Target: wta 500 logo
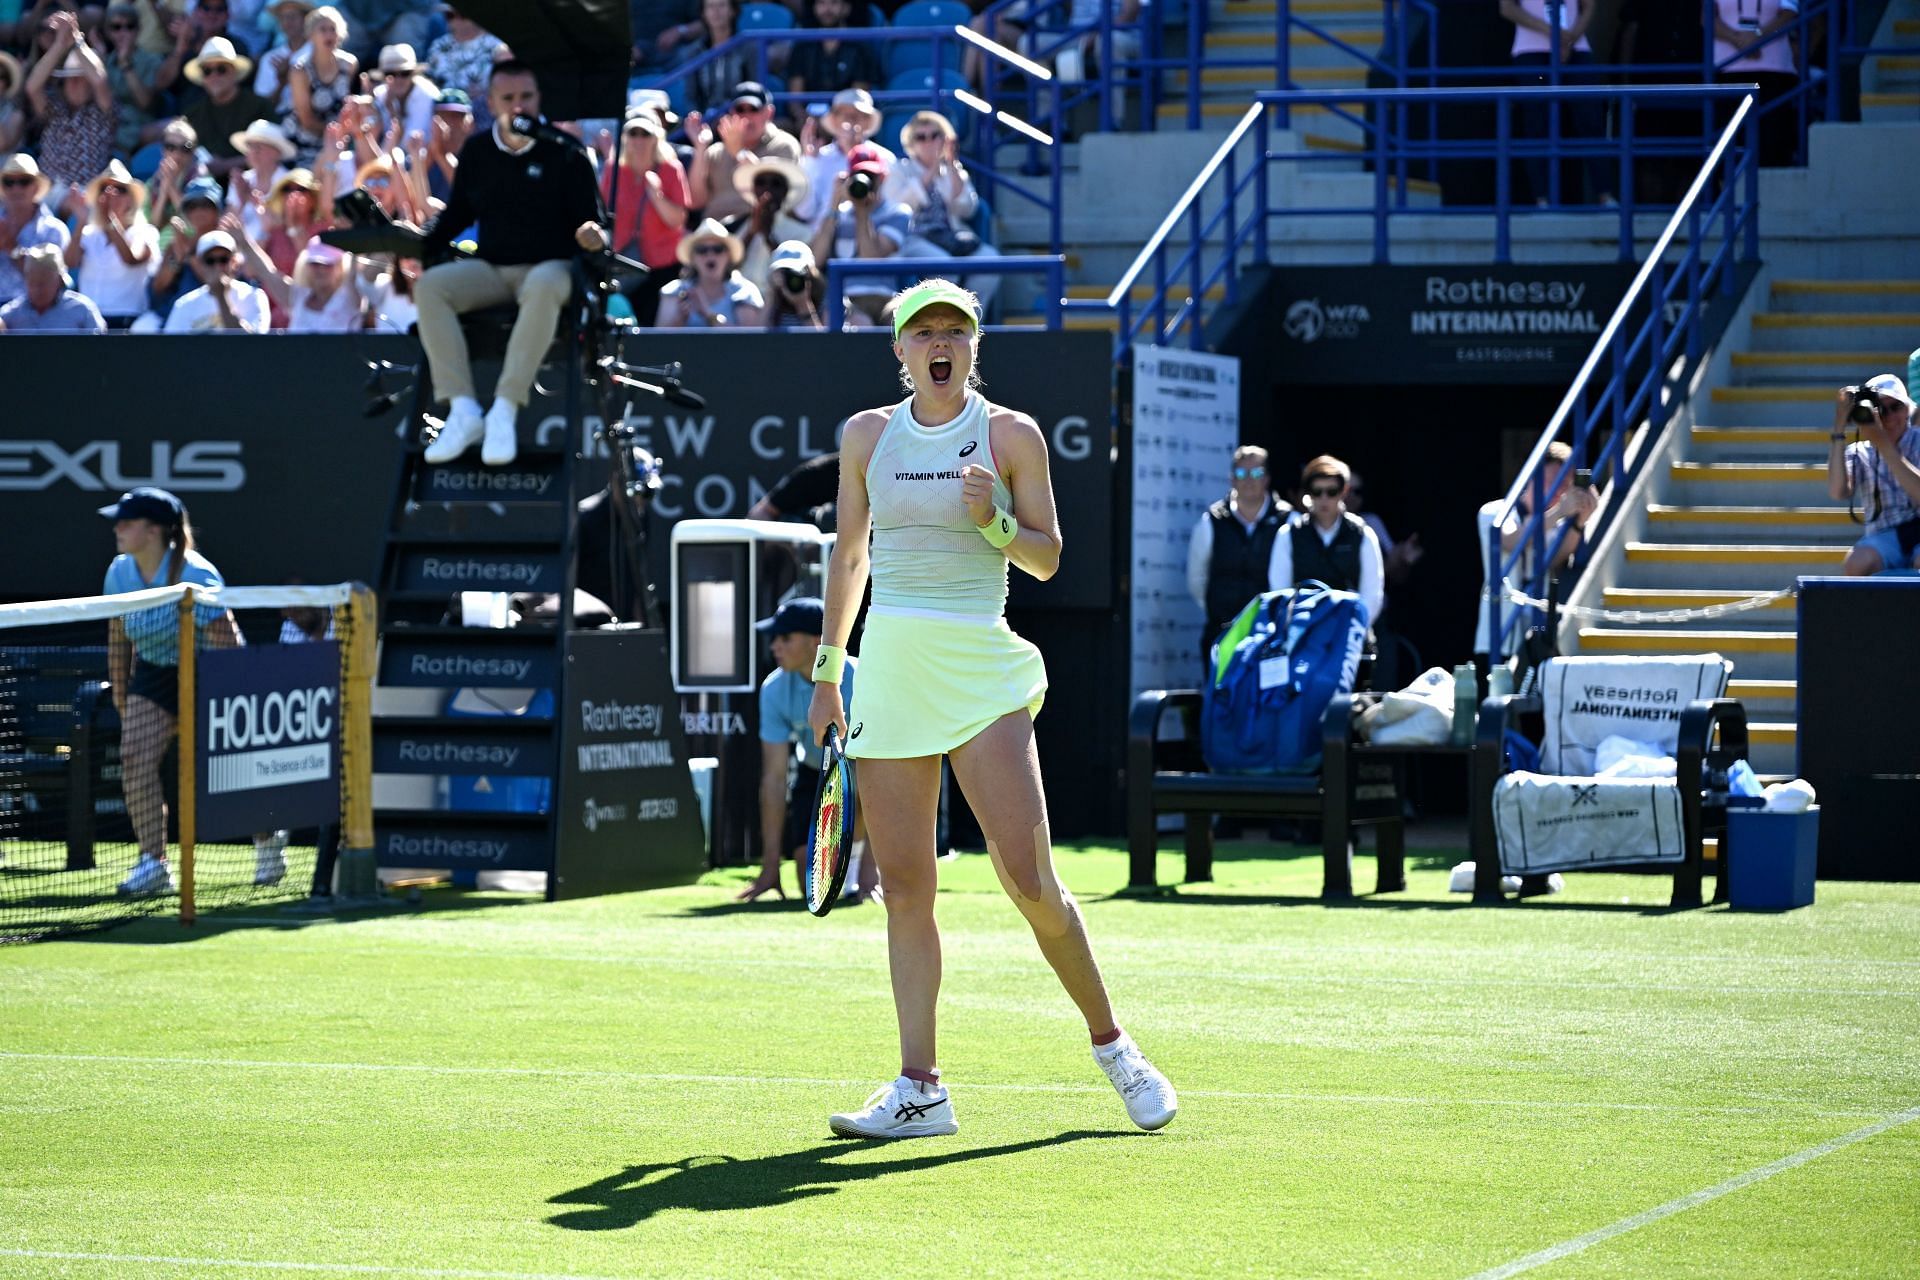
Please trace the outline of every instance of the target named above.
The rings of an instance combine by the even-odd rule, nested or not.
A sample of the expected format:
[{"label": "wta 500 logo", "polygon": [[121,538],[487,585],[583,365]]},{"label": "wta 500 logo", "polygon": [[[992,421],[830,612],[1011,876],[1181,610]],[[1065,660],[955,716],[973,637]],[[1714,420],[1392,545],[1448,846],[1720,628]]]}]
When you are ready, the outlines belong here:
[{"label": "wta 500 logo", "polygon": [[119,491],[138,486],[157,486],[177,492],[233,492],[243,487],[247,474],[240,458],[242,443],[234,440],[201,440],[177,444],[157,440],[146,446],[146,461],[137,461],[140,446],[107,440],[91,441],[72,447],[57,441],[43,440],[0,440],[0,491],[41,491],[64,480],[87,492]]}]

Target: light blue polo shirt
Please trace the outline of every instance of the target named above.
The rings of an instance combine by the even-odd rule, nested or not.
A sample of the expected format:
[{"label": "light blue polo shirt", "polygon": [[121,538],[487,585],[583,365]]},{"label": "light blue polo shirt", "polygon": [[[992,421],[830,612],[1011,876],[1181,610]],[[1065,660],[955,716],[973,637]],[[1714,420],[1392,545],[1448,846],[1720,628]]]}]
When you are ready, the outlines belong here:
[{"label": "light blue polo shirt", "polygon": [[[123,616],[123,626],[140,660],[153,665],[178,666],[179,615],[176,605],[165,604]],[[145,579],[132,555],[116,555],[105,575],[103,594],[112,595],[134,592],[169,583],[172,551],[167,551],[152,580]],[[197,552],[188,550],[179,581],[217,590],[225,584],[216,567]],[[223,605],[195,604],[196,628],[201,632],[226,612]]]},{"label": "light blue polo shirt", "polygon": [[[770,743],[799,743],[802,764],[817,771],[822,765],[822,748],[812,740],[808,718],[814,683],[807,674],[777,669],[764,680],[759,691],[760,741]],[[851,708],[857,659],[848,655],[840,684],[844,705]]]}]

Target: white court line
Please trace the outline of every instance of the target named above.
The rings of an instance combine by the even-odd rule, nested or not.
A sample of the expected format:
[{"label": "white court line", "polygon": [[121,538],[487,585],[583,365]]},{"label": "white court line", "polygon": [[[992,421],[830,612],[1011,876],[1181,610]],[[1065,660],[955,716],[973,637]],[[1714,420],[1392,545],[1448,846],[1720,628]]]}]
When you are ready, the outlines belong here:
[{"label": "white court line", "polygon": [[1500,1280],[1564,1258],[1612,1238],[1705,1203],[1920,1118],[1920,1106],[1884,1117],[1849,1133],[1805,1149],[1702,1190],[1694,1192],[1529,1255],[1473,1275],[1469,1280]]},{"label": "white court line", "polygon": [[[1482,988],[1670,993],[1718,999],[1730,995],[1759,995],[1819,998],[1910,999],[1920,994],[1920,988],[1719,985],[1709,988],[1700,984],[1545,978],[1487,978],[1466,974],[1447,978],[1449,987]],[[1163,982],[1223,981],[1255,985],[1293,985],[1311,983],[1323,986],[1391,985],[1431,987],[1432,977],[1326,973],[1243,973],[1222,975],[1216,970],[1171,970],[1155,967],[1152,978]],[[710,961],[655,954],[624,955],[589,952],[514,952],[514,959],[625,966],[673,966],[710,969]],[[735,957],[729,959],[737,967],[783,971],[826,970],[844,971],[845,963],[841,957],[813,961],[792,957]],[[949,966],[950,971],[1000,973],[1031,967],[963,961]],[[454,944],[464,954],[491,954],[487,947],[415,937],[400,942],[427,942],[431,950]],[[287,927],[286,918],[229,918],[212,923]],[[303,954],[338,954],[337,948],[298,948]],[[381,948],[391,948],[395,939],[380,939]]]},{"label": "white court line", "polygon": [[[296,1061],[0,1051],[0,1060],[109,1063],[145,1066],[181,1066],[254,1070],[295,1070],[469,1076],[500,1076],[605,1080],[641,1083],[798,1087],[870,1088],[872,1081],[840,1078],[632,1072],[590,1069]],[[1781,1102],[1750,1106],[1670,1104],[1540,1099],[1492,1099],[1193,1089],[1184,1087],[1179,1091],[1188,1098],[1366,1105],[1461,1106],[1695,1114],[1778,1114]],[[1109,1087],[1098,1084],[964,1083],[964,1090],[1012,1093],[1107,1095]],[[1883,1114],[1875,1110],[1810,1108],[1809,1115],[1848,1117]]]},{"label": "white court line", "polygon": [[446,1280],[618,1280],[613,1277],[462,1269],[422,1268],[366,1264],[247,1260],[219,1258],[0,1248],[0,1256],[42,1260],[98,1261],[113,1263],[133,1263],[202,1268],[242,1268],[252,1270],[442,1278]]}]

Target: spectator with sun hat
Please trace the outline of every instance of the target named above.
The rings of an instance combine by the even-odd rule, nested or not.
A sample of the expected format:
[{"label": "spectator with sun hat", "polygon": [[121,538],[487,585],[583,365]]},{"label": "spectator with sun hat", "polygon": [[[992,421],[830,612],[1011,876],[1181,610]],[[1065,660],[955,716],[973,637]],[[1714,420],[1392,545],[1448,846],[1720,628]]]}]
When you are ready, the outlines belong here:
[{"label": "spectator with sun hat", "polygon": [[181,115],[192,125],[208,155],[208,170],[223,181],[248,163],[233,139],[244,134],[251,122],[273,117],[273,104],[247,87],[245,80],[254,63],[236,51],[233,42],[222,36],[206,41],[196,58],[186,64],[182,71],[187,81],[206,90],[202,96],[187,105]]},{"label": "spectator with sun hat", "polygon": [[265,231],[263,203],[289,171],[288,165],[296,156],[295,144],[278,124],[266,119],[255,119],[242,131],[232,134],[229,139],[235,150],[246,158],[247,166],[231,177],[225,207],[241,216],[250,235],[261,237]]},{"label": "spectator with sun hat", "polygon": [[67,245],[65,265],[79,271],[77,290],[91,300],[109,320],[129,322],[147,309],[147,286],[159,262],[159,234],[143,213],[146,185],[133,178],[123,163],[116,159],[86,187],[87,223]]},{"label": "spectator with sun hat", "polygon": [[217,228],[201,236],[194,250],[205,284],[184,294],[175,302],[164,326],[167,333],[206,332],[268,333],[271,324],[268,297],[264,291],[237,278],[237,244],[232,234]]},{"label": "spectator with sun hat", "polygon": [[66,225],[45,208],[44,202],[51,188],[51,180],[42,172],[33,156],[24,152],[11,155],[0,167],[0,305],[22,295],[26,286],[13,257],[14,252],[49,243],[63,252],[70,241],[70,232]]}]

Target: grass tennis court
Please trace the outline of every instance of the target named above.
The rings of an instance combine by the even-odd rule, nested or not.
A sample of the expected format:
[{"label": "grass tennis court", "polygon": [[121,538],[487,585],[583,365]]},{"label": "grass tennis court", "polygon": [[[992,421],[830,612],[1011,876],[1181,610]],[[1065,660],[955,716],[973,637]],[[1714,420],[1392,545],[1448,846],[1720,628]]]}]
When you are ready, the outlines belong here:
[{"label": "grass tennis court", "polygon": [[824,1116],[857,1103],[897,1068],[880,907],[811,918],[797,905],[732,907],[743,870],[696,887],[553,906],[441,890],[420,910],[338,922],[146,921],[91,938],[0,951],[0,1277],[372,1275],[497,1277],[806,1276],[1476,1276],[1529,1259],[1537,1276],[1912,1276],[1920,1238],[1920,886],[1822,884],[1816,907],[1784,916],[1662,912],[1666,881],[1586,874],[1561,897],[1493,911],[1444,893],[1447,855],[1415,860],[1410,893],[1334,910],[1317,905],[1318,855],[1224,844],[1216,884],[1154,901],[1102,896],[1125,880],[1124,854],[1108,846],[1061,850],[1062,874],[1079,892],[1124,1023],[1181,1090],[1182,1114],[1163,1134],[1137,1133],[1089,1057],[1084,1032],[981,855],[943,865],[943,1062],[961,1132],[896,1145],[831,1140]]}]

